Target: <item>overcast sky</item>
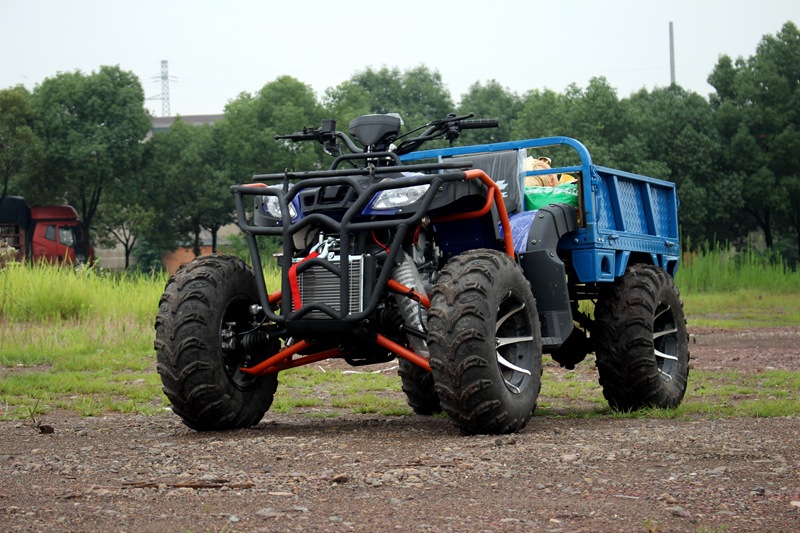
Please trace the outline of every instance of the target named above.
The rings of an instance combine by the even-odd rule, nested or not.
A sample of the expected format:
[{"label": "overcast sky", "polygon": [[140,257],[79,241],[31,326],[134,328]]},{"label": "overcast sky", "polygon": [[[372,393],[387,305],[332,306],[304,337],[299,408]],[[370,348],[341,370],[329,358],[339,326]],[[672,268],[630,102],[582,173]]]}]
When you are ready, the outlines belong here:
[{"label": "overcast sky", "polygon": [[79,70],[88,74],[103,65],[117,65],[138,75],[148,98],[147,108],[161,116],[161,60],[168,60],[170,80],[169,93],[171,114],[221,114],[227,102],[242,92],[254,92],[280,75],[290,75],[311,86],[318,96],[368,67],[398,67],[403,70],[423,64],[439,72],[456,103],[473,82],[493,80],[520,94],[532,89],[564,90],[572,82],[584,88],[592,77],[605,76],[621,99],[642,88],[666,87],[670,82],[669,21],[674,23],[677,83],[704,96],[713,91],[705,81],[721,54],[749,57],[765,34],[776,34],[789,19],[800,26],[800,0],[400,0],[396,1],[314,0],[275,1],[257,0],[0,0],[0,89],[22,84],[31,89],[54,74]]}]

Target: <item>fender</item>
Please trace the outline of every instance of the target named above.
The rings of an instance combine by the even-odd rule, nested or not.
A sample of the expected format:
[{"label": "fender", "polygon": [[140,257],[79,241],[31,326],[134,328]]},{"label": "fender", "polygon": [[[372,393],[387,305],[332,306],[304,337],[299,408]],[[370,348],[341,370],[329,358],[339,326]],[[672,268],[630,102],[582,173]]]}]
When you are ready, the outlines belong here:
[{"label": "fender", "polygon": [[557,252],[557,245],[562,236],[577,229],[577,221],[574,207],[564,204],[552,204],[538,210],[531,223],[526,243],[525,251],[519,254],[520,264],[529,282],[536,301],[542,329],[543,352],[558,348],[569,336],[574,327],[565,267]]}]

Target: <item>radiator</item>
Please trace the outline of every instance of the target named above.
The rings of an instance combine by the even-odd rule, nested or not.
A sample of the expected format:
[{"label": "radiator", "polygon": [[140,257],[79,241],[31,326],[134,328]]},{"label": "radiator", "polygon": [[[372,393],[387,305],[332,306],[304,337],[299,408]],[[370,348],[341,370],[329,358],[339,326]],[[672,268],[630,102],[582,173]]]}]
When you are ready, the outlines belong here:
[{"label": "radiator", "polygon": [[[340,279],[337,275],[318,265],[314,265],[298,274],[298,286],[303,307],[313,303],[324,303],[341,313]],[[363,295],[364,263],[363,256],[351,256],[349,266],[349,307],[347,314],[357,313],[363,311]],[[333,318],[320,311],[314,310],[303,317],[309,319],[330,319]],[[336,257],[333,262],[338,263],[340,259]],[[298,262],[303,259],[295,259],[294,262]]]}]

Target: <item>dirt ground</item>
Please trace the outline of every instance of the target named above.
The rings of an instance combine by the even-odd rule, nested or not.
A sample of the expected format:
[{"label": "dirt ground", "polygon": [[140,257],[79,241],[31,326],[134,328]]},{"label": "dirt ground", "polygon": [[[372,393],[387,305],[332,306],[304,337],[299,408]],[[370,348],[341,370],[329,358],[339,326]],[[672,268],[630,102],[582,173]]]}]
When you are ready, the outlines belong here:
[{"label": "dirt ground", "polygon": [[[267,414],[260,424],[252,429],[226,433],[198,433],[188,429],[173,415],[149,417],[120,415],[86,418],[67,413],[50,413],[42,421],[54,431],[44,434],[28,421],[0,421],[0,529],[4,531],[470,531],[694,531],[800,531],[800,421],[796,418],[752,418],[677,420],[615,418],[611,415],[586,419],[538,415],[517,435],[464,437],[447,420],[440,417],[352,415],[323,419],[294,414]],[[773,368],[800,370],[800,327],[739,332],[692,330],[692,368],[699,369],[734,368],[749,372]]]}]

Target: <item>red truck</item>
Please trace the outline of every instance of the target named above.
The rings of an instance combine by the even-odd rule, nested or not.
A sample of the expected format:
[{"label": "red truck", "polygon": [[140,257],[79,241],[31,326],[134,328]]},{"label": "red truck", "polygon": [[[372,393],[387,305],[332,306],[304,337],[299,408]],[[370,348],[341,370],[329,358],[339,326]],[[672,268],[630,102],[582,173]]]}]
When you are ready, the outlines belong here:
[{"label": "red truck", "polygon": [[75,264],[92,263],[94,259],[94,251],[89,243],[86,232],[75,209],[70,205],[30,206],[23,198],[16,196],[6,196],[0,200],[0,247],[4,246],[15,249],[16,261],[28,260],[34,262],[49,262],[55,264],[63,262]]}]

